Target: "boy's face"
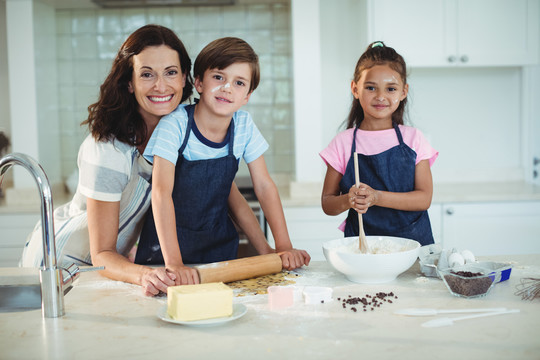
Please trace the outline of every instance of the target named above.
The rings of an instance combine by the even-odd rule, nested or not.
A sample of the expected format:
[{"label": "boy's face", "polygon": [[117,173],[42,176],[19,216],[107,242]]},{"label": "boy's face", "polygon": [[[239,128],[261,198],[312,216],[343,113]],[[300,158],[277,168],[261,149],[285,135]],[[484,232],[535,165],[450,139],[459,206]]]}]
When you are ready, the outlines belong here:
[{"label": "boy's face", "polygon": [[200,95],[200,104],[202,104],[217,116],[229,117],[247,103],[250,97],[251,93],[249,93],[251,76],[251,66],[247,63],[234,63],[224,69],[210,69],[205,71],[203,79],[195,78],[195,87]]}]

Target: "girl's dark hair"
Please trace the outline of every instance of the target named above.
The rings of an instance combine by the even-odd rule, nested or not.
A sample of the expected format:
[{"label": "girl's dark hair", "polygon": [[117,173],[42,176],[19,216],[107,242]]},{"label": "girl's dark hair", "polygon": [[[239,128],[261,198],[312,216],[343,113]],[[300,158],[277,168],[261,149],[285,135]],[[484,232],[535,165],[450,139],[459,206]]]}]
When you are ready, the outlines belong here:
[{"label": "girl's dark hair", "polygon": [[97,141],[117,139],[122,142],[137,146],[145,142],[148,136],[146,125],[138,110],[138,104],[134,95],[128,91],[128,83],[132,80],[133,72],[133,56],[137,55],[150,46],[165,45],[178,52],[182,74],[186,76],[181,102],[183,102],[191,96],[193,91],[193,80],[190,74],[191,66],[191,60],[182,42],[173,31],[165,27],[157,25],[146,25],[133,32],[122,45],[114,61],[109,74],[101,86],[98,101],[88,107],[89,117],[80,125],[88,125],[90,132]]},{"label": "girl's dark hair", "polygon": [[221,70],[235,63],[249,63],[251,70],[251,77],[249,93],[253,92],[258,86],[260,79],[260,69],[258,56],[250,45],[242,39],[234,37],[225,37],[213,41],[203,48],[197,57],[194,64],[194,77],[202,80],[204,76],[205,71],[211,69],[217,69]]},{"label": "girl's dark hair", "polygon": [[[387,65],[393,70],[400,74],[403,84],[407,83],[406,79],[407,75],[406,64],[402,56],[396,52],[393,48],[386,46],[382,41],[377,41],[370,44],[359,59],[356,65],[354,75],[354,83],[359,80],[363,71],[371,68],[377,65]],[[364,112],[357,98],[353,98],[351,108],[347,122],[347,128],[359,127],[364,118]],[[400,103],[397,109],[392,115],[392,121],[396,124],[403,125],[403,119],[407,98],[404,98]]]}]

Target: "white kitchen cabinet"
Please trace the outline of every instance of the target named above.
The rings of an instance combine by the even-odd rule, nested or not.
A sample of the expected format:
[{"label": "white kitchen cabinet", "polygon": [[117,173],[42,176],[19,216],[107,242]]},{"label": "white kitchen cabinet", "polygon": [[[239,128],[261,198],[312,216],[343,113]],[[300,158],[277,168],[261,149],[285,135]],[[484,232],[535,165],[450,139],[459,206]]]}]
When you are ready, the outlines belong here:
[{"label": "white kitchen cabinet", "polygon": [[403,55],[408,66],[419,67],[476,66],[518,66],[539,63],[539,47],[538,40],[540,16],[539,0],[368,0],[368,41],[382,40]]},{"label": "white kitchen cabinet", "polygon": [[[322,251],[322,244],[326,241],[343,237],[343,233],[337,228],[345,218],[345,214],[338,216],[328,216],[322,210],[321,206],[303,206],[301,207],[284,207],[284,213],[290,237],[294,248],[306,250],[310,255],[313,261],[326,260]],[[269,243],[274,247],[274,240],[270,230],[268,236]]]},{"label": "white kitchen cabinet", "polygon": [[11,213],[9,214],[0,214],[0,267],[17,267],[27,238],[40,218],[40,213]]},{"label": "white kitchen cabinet", "polygon": [[447,249],[455,248],[459,250],[469,249],[476,255],[527,254],[540,253],[540,201],[512,201],[514,202],[448,203],[443,205],[442,238],[443,247]]}]

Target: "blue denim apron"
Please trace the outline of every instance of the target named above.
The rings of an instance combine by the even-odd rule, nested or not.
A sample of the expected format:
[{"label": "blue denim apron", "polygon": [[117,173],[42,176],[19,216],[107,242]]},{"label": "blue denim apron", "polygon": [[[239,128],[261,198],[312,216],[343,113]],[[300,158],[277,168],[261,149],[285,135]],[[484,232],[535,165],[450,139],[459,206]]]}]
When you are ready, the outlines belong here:
[{"label": "blue denim apron", "polygon": [[[414,190],[416,153],[404,143],[399,127],[394,123],[394,128],[399,141],[399,144],[379,154],[369,156],[358,154],[358,161],[360,182],[364,183],[376,190],[395,192],[409,192]],[[432,231],[427,211],[405,211],[376,206],[371,206],[363,216],[363,222],[366,235],[396,236],[415,240],[425,245],[434,243]],[[357,128],[354,129],[351,155],[345,173],[340,182],[340,189],[343,194],[348,193],[351,186],[355,185],[354,154],[356,147],[356,136]],[[346,221],[345,232],[346,237],[359,235],[358,220],[358,213],[350,208]]]},{"label": "blue denim apron", "polygon": [[[232,120],[224,143],[228,143],[228,155],[221,158],[190,161],[184,158],[182,154],[187,144],[189,136],[194,125],[194,105],[185,107],[188,114],[188,123],[184,140],[178,152],[178,158],[175,170],[175,180],[172,194],[175,211],[177,234],[183,262],[185,264],[207,263],[235,259],[237,255],[239,239],[234,225],[228,215],[228,199],[231,187],[238,168],[238,161],[233,154],[234,142],[234,120]],[[164,262],[157,235],[152,211],[150,209],[140,237],[135,263],[142,264],[163,264]]]}]

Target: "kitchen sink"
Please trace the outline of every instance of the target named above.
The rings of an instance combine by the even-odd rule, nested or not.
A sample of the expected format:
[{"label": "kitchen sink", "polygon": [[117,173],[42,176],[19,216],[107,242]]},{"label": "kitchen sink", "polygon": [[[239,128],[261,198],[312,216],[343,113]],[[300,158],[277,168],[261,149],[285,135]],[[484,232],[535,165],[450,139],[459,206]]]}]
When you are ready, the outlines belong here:
[{"label": "kitchen sink", "polygon": [[39,269],[35,268],[10,268],[0,267],[0,313],[22,311],[41,309],[41,288],[39,278]]},{"label": "kitchen sink", "polygon": [[35,285],[0,285],[0,313],[33,310],[41,308],[41,289],[39,284]]}]

